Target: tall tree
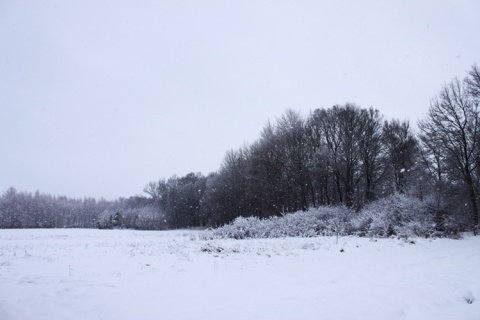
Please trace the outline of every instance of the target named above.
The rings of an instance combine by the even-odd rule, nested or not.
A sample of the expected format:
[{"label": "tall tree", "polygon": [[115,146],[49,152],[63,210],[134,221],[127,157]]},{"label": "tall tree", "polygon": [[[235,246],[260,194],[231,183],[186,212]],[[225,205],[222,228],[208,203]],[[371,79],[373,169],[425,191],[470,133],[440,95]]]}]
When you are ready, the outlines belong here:
[{"label": "tall tree", "polygon": [[278,214],[288,210],[288,205],[286,200],[288,191],[288,185],[286,182],[286,177],[284,160],[283,147],[274,127],[269,121],[261,133],[261,138],[250,147],[250,153],[248,165],[248,189],[252,205],[253,214],[262,217],[267,217],[274,214]]},{"label": "tall tree", "polygon": [[386,149],[386,160],[391,183],[393,183],[394,191],[402,194],[407,193],[409,184],[412,182],[411,179],[416,162],[418,142],[410,128],[409,121],[403,121],[393,120],[391,121],[385,121],[383,129],[383,142]]},{"label": "tall tree", "polygon": [[307,141],[305,121],[298,112],[288,109],[277,122],[276,133],[281,147],[282,163],[285,171],[286,185],[290,186],[288,193],[288,205],[289,211],[306,210],[314,202],[311,196],[312,182],[308,167],[308,161],[310,157]]},{"label": "tall tree", "polygon": [[456,78],[448,84],[444,86],[438,96],[434,98],[429,109],[427,118],[419,122],[419,127],[423,135],[431,137],[440,143],[441,152],[446,158],[448,165],[448,171],[451,179],[456,179],[462,182],[468,197],[472,228],[475,233],[478,228],[478,203],[475,176],[478,165],[478,157],[480,122],[478,102],[474,101],[468,91],[467,87],[468,83],[463,82]]},{"label": "tall tree", "polygon": [[362,168],[362,174],[364,182],[364,197],[366,202],[372,201],[379,197],[377,185],[382,177],[384,171],[382,163],[383,150],[382,137],[382,117],[378,110],[371,108],[369,109],[362,109],[361,114],[363,125],[363,131],[359,137]]},{"label": "tall tree", "polygon": [[377,109],[362,109],[350,102],[345,105],[338,105],[328,109],[318,109],[313,112],[307,122],[307,136],[310,171],[315,189],[314,193],[319,200],[319,204],[344,204],[350,207],[354,206],[359,207],[364,203],[371,201],[379,196],[378,184],[382,177],[384,169],[381,161],[383,153],[382,134],[382,117]]},{"label": "tall tree", "polygon": [[319,110],[314,113],[316,119],[319,123],[325,143],[326,151],[322,153],[329,158],[324,162],[328,163],[334,186],[332,190],[330,198],[333,204],[345,204],[348,208],[358,204],[358,198],[356,195],[361,178],[360,170],[361,156],[361,151],[360,138],[364,130],[365,123],[362,120],[362,110],[354,104],[348,103],[344,106],[338,105],[326,110]]},{"label": "tall tree", "polygon": [[[476,64],[474,64],[471,69],[468,75],[465,79],[465,83],[467,84],[468,91],[470,95],[473,99],[473,103],[479,106],[480,102],[480,67]],[[477,169],[476,172],[477,180],[476,178],[477,184],[477,197],[480,193],[480,147],[478,147],[476,154],[476,165]],[[480,132],[475,140],[480,142]]]},{"label": "tall tree", "polygon": [[[420,157],[430,188],[430,193],[433,199],[433,203],[435,208],[435,215],[436,229],[439,231],[444,231],[446,215],[447,198],[447,164],[445,155],[443,149],[443,143],[439,136],[428,130],[424,130],[419,134],[420,144]],[[418,126],[422,129],[422,124]]]}]

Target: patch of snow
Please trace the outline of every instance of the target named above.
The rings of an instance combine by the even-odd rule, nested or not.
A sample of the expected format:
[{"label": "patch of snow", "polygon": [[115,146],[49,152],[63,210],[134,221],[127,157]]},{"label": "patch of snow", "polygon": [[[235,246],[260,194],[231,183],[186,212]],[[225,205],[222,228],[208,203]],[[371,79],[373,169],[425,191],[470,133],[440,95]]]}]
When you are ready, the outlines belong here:
[{"label": "patch of snow", "polygon": [[0,230],[0,320],[101,319],[263,319],[480,319],[480,256],[478,252],[480,237],[466,237],[461,240],[439,239],[434,240],[417,238],[411,241],[349,237],[331,237],[234,240],[230,239],[203,240],[202,231],[167,231],[91,230],[72,229],[68,230]]}]

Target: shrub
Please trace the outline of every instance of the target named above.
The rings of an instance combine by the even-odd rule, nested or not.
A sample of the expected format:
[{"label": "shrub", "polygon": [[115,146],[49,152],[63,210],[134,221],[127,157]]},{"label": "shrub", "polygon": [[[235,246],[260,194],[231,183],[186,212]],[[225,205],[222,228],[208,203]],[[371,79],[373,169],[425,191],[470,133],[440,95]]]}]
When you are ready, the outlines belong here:
[{"label": "shrub", "polygon": [[429,237],[435,233],[435,224],[433,219],[433,215],[429,212],[427,204],[418,199],[399,194],[395,194],[371,203],[367,206],[353,219],[352,223],[354,226],[352,232],[353,234],[370,236],[385,237],[393,236],[406,237],[416,236]]},{"label": "shrub", "polygon": [[404,195],[396,194],[371,203],[358,213],[344,207],[326,207],[314,208],[307,211],[288,214],[281,217],[272,217],[265,219],[260,219],[256,217],[239,217],[230,223],[213,231],[213,237],[240,239],[251,238],[304,237],[341,235],[351,235],[375,237],[386,237],[395,236],[405,238],[414,236],[429,237],[435,235],[439,235],[435,228],[434,216],[428,208],[428,203]]},{"label": "shrub", "polygon": [[312,209],[306,212],[298,212],[285,215],[281,217],[272,217],[265,219],[260,219],[256,217],[250,217],[246,218],[240,217],[236,218],[233,222],[217,229],[213,233],[215,237],[240,239],[249,238],[267,238],[290,237],[298,236],[299,237],[311,237],[323,235],[345,234],[345,225],[346,217],[350,216],[353,212],[343,207],[321,207],[316,209]]}]

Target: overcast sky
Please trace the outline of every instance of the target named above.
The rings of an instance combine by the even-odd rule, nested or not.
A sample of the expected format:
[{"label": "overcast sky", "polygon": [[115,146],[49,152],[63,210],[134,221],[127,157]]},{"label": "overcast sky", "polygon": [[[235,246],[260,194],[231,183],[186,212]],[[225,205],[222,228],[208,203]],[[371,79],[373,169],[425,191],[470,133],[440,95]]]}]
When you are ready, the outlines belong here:
[{"label": "overcast sky", "polygon": [[218,170],[226,151],[254,142],[268,119],[275,121],[288,107],[307,115],[311,110],[350,102],[379,109],[387,118],[409,119],[413,124],[425,115],[431,99],[444,83],[456,76],[463,77],[474,62],[480,63],[480,1],[272,1],[168,1],[48,0],[36,1],[0,0],[0,193],[12,186],[21,191],[35,191],[77,198],[87,196],[110,199],[140,194],[147,182],[191,172],[209,173]]}]

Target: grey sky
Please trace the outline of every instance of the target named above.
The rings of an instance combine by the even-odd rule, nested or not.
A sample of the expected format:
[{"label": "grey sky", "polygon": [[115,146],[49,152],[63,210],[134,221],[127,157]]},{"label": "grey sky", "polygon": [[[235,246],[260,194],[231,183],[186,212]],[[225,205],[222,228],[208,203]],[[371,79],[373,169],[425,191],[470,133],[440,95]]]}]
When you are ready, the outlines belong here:
[{"label": "grey sky", "polygon": [[145,184],[159,178],[195,172],[209,173],[219,168],[225,152],[256,140],[266,120],[278,118],[288,107],[307,115],[313,109],[348,102],[378,109],[389,118],[410,119],[413,124],[426,113],[430,101],[444,83],[456,76],[463,77],[474,62],[480,63],[480,1],[154,1],[43,0],[37,1],[0,0],[0,193],[12,185],[19,190],[36,191],[72,197],[94,196],[110,199],[140,194]]}]

